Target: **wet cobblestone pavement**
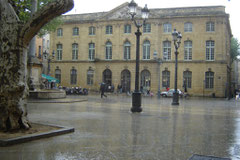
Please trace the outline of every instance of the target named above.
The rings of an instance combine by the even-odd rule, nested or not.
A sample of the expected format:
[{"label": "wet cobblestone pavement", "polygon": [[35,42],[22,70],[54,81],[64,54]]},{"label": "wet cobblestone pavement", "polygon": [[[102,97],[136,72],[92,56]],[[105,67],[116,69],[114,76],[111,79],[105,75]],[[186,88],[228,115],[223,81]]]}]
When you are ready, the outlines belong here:
[{"label": "wet cobblestone pavement", "polygon": [[180,106],[171,106],[172,98],[158,98],[143,97],[142,102],[143,113],[133,114],[129,111],[131,107],[131,97],[125,96],[108,95],[107,98],[101,99],[99,95],[90,95],[88,96],[72,96],[67,99],[89,99],[85,101],[70,103],[28,103],[29,119],[33,122],[61,125],[75,128],[75,132],[68,134],[34,141],[7,147],[0,147],[0,160],[187,160],[194,154],[231,158],[233,160],[240,160],[240,102],[233,100],[228,101],[224,99],[207,99],[200,98],[180,99]]}]

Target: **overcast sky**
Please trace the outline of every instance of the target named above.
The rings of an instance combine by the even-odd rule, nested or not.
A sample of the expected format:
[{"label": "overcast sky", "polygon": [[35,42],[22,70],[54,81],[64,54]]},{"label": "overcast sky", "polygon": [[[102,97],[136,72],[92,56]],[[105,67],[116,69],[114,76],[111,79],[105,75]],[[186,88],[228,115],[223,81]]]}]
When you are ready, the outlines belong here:
[{"label": "overcast sky", "polygon": [[[149,5],[148,6],[148,8],[165,8],[180,7],[199,6],[220,5],[224,5],[226,8],[226,13],[230,14],[230,20],[232,32],[233,36],[239,40],[240,42],[240,7],[239,9],[240,4],[240,0],[135,0],[135,2],[139,5],[137,6],[144,7],[145,4]],[[98,12],[109,11],[118,6],[126,2],[130,2],[132,0],[74,0],[75,4],[74,8],[69,12],[66,14],[72,14],[87,13]]]}]

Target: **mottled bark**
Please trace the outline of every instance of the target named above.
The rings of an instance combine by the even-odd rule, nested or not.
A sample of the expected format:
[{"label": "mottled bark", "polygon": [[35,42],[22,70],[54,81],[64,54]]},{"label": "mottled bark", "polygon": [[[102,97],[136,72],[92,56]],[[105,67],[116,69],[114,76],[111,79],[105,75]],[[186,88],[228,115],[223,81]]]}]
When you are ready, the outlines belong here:
[{"label": "mottled bark", "polygon": [[36,35],[40,28],[52,19],[71,9],[73,6],[73,0],[58,0],[48,5],[39,11],[35,13],[31,19],[25,24],[21,23],[18,18],[14,10],[7,0],[0,0],[0,130],[14,130],[22,128],[28,129],[31,126],[27,117],[27,105],[26,100],[28,92],[27,79],[27,46],[32,38]]}]

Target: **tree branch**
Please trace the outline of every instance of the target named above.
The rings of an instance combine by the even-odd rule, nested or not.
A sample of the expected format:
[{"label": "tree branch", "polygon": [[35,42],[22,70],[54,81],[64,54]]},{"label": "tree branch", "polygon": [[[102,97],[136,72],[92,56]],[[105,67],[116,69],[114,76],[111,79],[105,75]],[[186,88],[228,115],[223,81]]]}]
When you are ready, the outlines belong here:
[{"label": "tree branch", "polygon": [[30,20],[25,24],[24,25],[20,33],[20,35],[23,39],[23,43],[24,45],[28,45],[28,44],[32,38],[36,35],[41,28],[51,20],[60,15],[68,11],[73,8],[74,4],[73,0],[57,0],[53,2],[52,2],[45,6],[40,10],[36,12]]}]

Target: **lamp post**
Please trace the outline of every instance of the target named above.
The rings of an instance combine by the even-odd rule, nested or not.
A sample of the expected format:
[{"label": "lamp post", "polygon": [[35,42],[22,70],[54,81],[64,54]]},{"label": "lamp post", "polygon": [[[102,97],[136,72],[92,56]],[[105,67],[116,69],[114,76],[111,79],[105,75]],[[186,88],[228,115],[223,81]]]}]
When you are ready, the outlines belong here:
[{"label": "lamp post", "polygon": [[157,53],[155,50],[153,54],[154,59],[158,64],[157,73],[158,71],[158,89],[157,94],[159,99],[161,97],[160,84],[160,65],[162,64],[163,60],[162,59],[157,57]]},{"label": "lamp post", "polygon": [[142,17],[143,21],[142,23],[138,20],[137,22],[135,18],[135,17],[137,14],[137,4],[132,0],[129,4],[129,13],[131,16],[132,20],[137,28],[137,32],[135,32],[136,38],[136,65],[135,82],[135,89],[132,95],[132,106],[131,111],[134,112],[142,112],[141,103],[141,94],[139,91],[139,55],[140,37],[141,35],[140,28],[145,24],[147,17],[148,19],[149,11],[146,4],[142,11],[141,9],[142,13]]},{"label": "lamp post", "polygon": [[174,29],[174,31],[172,33],[173,40],[175,48],[175,80],[174,87],[173,98],[172,105],[179,105],[179,94],[177,88],[177,78],[178,62],[178,48],[180,47],[181,41],[182,36],[180,32],[176,31],[176,29]]},{"label": "lamp post", "polygon": [[47,69],[47,75],[51,74],[50,73],[50,63],[53,58],[54,60],[55,55],[55,51],[53,49],[52,55],[48,55],[50,54],[45,51],[44,53],[43,53],[45,58],[47,61],[48,66]]}]

